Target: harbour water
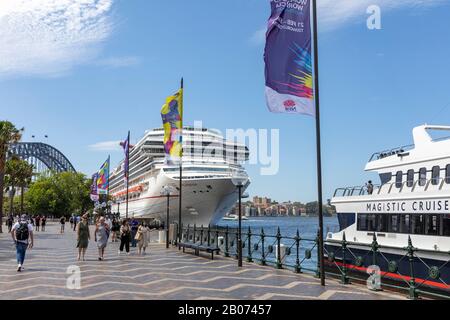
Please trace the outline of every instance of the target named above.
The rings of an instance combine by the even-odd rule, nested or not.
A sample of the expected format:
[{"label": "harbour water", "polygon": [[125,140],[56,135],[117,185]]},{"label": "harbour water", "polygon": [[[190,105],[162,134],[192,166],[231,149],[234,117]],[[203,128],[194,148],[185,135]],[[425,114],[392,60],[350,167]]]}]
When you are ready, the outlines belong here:
[{"label": "harbour water", "polygon": [[[248,229],[250,227],[252,234],[251,240],[252,246],[252,257],[255,259],[261,259],[261,250],[260,235],[262,230],[264,230],[265,237],[265,248],[271,245],[276,248],[276,234],[279,227],[282,238],[281,243],[291,249],[291,254],[286,257],[286,263],[292,267],[295,263],[296,258],[295,245],[295,241],[284,237],[292,238],[296,236],[297,230],[299,231],[299,235],[303,239],[300,244],[300,259],[303,268],[314,270],[317,265],[317,251],[313,241],[317,237],[318,223],[318,217],[249,217],[249,220],[242,220],[243,241],[246,242]],[[324,235],[328,232],[336,232],[339,228],[337,216],[331,217],[324,217]],[[238,221],[222,220],[217,227],[229,227],[230,230],[236,230],[238,226]],[[268,254],[266,249],[266,259],[270,262],[276,262],[275,248],[272,253]],[[312,255],[310,259],[305,259],[305,254],[306,250],[311,250]],[[243,251],[244,259],[248,254],[248,245],[246,243]],[[255,243],[259,244],[258,250],[253,249]]]}]

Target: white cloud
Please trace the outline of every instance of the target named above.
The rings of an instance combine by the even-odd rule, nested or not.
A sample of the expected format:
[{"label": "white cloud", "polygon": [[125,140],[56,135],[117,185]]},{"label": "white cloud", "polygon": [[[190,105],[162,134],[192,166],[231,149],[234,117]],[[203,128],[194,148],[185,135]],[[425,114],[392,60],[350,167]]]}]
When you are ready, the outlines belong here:
[{"label": "white cloud", "polygon": [[109,151],[121,151],[122,149],[121,145],[120,147],[120,142],[122,141],[106,141],[104,142],[100,142],[95,144],[89,145],[89,149],[93,151],[102,151],[100,152]]},{"label": "white cloud", "polygon": [[106,67],[115,68],[127,67],[139,65],[141,61],[140,58],[133,56],[127,56],[123,57],[112,57],[99,60],[95,63],[98,65]]},{"label": "white cloud", "polygon": [[[419,8],[422,10],[429,7],[439,5],[450,2],[449,0],[322,0],[318,2],[318,13],[319,31],[330,31],[359,20],[365,23],[366,19],[370,16],[365,12],[369,6],[374,4],[380,6],[382,14],[395,9],[408,8]],[[255,32],[250,38],[250,42],[254,44],[260,45],[265,42],[265,33],[266,29],[265,27]]]},{"label": "white cloud", "polygon": [[96,57],[99,51],[98,44],[107,39],[111,32],[112,26],[110,15],[111,8],[114,0],[0,0],[0,76],[19,76],[26,75],[49,76],[56,76],[67,73],[73,66],[85,63]]}]

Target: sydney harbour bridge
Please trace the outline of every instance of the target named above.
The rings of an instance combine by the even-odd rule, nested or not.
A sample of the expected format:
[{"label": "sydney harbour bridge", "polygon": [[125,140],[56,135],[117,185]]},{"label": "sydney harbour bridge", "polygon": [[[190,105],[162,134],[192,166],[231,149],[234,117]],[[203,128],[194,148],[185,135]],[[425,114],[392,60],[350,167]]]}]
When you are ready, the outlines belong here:
[{"label": "sydney harbour bridge", "polygon": [[55,148],[47,144],[38,142],[19,142],[9,146],[8,151],[8,157],[15,155],[33,165],[35,173],[43,173],[47,171],[51,171],[59,173],[62,172],[76,172],[74,167],[64,154]]}]

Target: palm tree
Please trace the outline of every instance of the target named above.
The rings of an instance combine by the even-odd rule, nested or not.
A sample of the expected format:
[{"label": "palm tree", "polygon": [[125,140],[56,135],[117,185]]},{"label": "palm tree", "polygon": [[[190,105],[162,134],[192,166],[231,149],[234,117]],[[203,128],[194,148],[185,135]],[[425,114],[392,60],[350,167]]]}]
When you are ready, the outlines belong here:
[{"label": "palm tree", "polygon": [[4,183],[5,187],[9,190],[9,199],[10,203],[9,208],[9,214],[12,215],[14,214],[13,209],[13,202],[15,194],[16,188],[19,183],[21,166],[20,162],[20,158],[14,155],[11,159],[7,160],[5,164],[5,176]]},{"label": "palm tree", "polygon": [[33,166],[26,161],[22,160],[18,156],[14,156],[6,162],[5,171],[5,186],[11,187],[10,200],[10,214],[12,213],[13,205],[13,200],[16,187],[21,187],[20,215],[24,213],[23,206],[24,208],[24,190],[31,182],[33,174]]},{"label": "palm tree", "polygon": [[2,233],[3,217],[3,209],[4,181],[5,173],[6,155],[10,144],[18,142],[21,138],[22,132],[25,129],[17,129],[11,122],[7,121],[0,121],[0,233]]}]

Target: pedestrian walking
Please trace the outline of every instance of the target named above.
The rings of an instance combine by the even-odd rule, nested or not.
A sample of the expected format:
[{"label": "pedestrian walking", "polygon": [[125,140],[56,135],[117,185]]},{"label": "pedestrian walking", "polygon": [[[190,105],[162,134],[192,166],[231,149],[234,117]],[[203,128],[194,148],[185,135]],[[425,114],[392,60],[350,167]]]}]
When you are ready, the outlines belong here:
[{"label": "pedestrian walking", "polygon": [[120,246],[118,254],[120,255],[123,252],[124,246],[128,255],[130,251],[130,244],[131,230],[127,219],[126,219],[122,221],[122,225],[120,228]]},{"label": "pedestrian walking", "polygon": [[104,252],[107,245],[110,231],[108,226],[105,222],[105,218],[101,216],[96,225],[95,234],[95,240],[97,243],[99,254],[98,260],[100,261],[104,260]]},{"label": "pedestrian walking", "polygon": [[74,218],[73,214],[69,219],[70,225],[71,225],[71,229],[73,229]]},{"label": "pedestrian walking", "polygon": [[136,248],[137,242],[135,238],[139,225],[139,223],[134,217],[131,222],[131,246]]},{"label": "pedestrian walking", "polygon": [[60,232],[61,234],[64,233],[65,228],[65,224],[66,220],[64,216],[62,218],[61,216],[60,223]]},{"label": "pedestrian walking", "polygon": [[77,232],[77,239],[78,256],[77,258],[79,262],[82,258],[82,260],[85,261],[85,256],[86,250],[88,246],[90,238],[90,235],[88,219],[88,215],[87,213],[82,216],[82,220],[81,221],[78,225]]},{"label": "pedestrian walking", "polygon": [[149,240],[150,230],[147,225],[147,224],[142,223],[139,227],[136,235],[138,243],[138,253],[139,255],[144,254],[145,256],[145,252],[148,245]]},{"label": "pedestrian walking", "polygon": [[74,224],[73,229],[73,231],[76,231],[77,224],[79,223],[79,216],[74,216],[73,219]]},{"label": "pedestrian walking", "polygon": [[9,234],[11,232],[14,221],[14,219],[12,215],[9,215],[7,222],[8,230]]},{"label": "pedestrian walking", "polygon": [[19,221],[14,224],[11,232],[12,238],[16,246],[16,256],[18,265],[17,272],[21,272],[22,271],[25,258],[26,250],[33,247],[34,242],[33,233],[33,229],[32,224],[28,223],[26,215],[22,215]]},{"label": "pedestrian walking", "polygon": [[116,234],[120,232],[120,225],[118,221],[114,218],[113,217],[111,229],[112,235],[112,242],[117,242],[118,235]]},{"label": "pedestrian walking", "polygon": [[35,228],[36,232],[38,232],[40,228],[41,219],[39,215],[38,214],[35,218]]},{"label": "pedestrian walking", "polygon": [[46,216],[42,216],[41,223],[41,231],[44,232],[45,232],[46,220],[47,219]]}]

